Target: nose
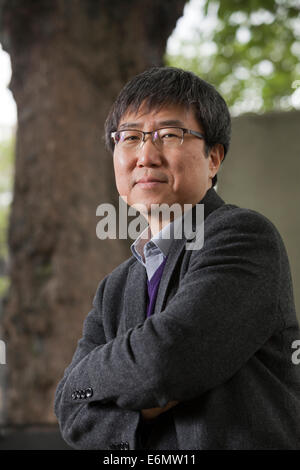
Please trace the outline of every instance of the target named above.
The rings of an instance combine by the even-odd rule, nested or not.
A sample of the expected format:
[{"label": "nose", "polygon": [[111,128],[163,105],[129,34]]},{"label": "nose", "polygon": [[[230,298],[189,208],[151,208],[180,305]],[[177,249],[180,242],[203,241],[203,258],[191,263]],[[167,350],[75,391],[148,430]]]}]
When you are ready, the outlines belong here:
[{"label": "nose", "polygon": [[137,149],[137,166],[160,166],[162,162],[162,155],[161,151],[157,146],[152,140],[150,135],[147,135],[143,144],[141,148]]}]

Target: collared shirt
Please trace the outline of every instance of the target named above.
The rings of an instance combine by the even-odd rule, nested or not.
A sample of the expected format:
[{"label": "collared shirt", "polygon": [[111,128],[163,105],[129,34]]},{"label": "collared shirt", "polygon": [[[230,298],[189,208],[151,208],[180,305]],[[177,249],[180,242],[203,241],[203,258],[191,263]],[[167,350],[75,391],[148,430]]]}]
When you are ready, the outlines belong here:
[{"label": "collared shirt", "polygon": [[149,224],[146,228],[139,236],[131,246],[132,253],[141,264],[146,268],[148,280],[150,280],[157,269],[168,255],[172,243],[174,239],[183,237],[183,227],[188,217],[192,213],[190,209],[181,216],[176,218],[162,229],[159,233],[153,236]]},{"label": "collared shirt", "polygon": [[174,221],[167,225],[157,234],[153,236],[149,225],[139,236],[131,246],[132,253],[136,258],[146,269],[148,280],[150,280],[155,272],[167,256],[174,237]]}]

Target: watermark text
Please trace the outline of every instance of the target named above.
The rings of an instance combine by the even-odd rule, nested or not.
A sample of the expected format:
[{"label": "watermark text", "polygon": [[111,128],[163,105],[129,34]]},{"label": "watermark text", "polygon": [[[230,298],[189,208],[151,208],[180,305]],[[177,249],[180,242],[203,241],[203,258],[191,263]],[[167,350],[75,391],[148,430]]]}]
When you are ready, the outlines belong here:
[{"label": "watermark text", "polygon": [[0,340],[0,364],[6,364],[6,346],[4,341],[2,340]]},{"label": "watermark text", "polygon": [[[96,234],[99,239],[125,239],[130,238],[134,240],[139,237],[147,239],[149,235],[147,228],[151,224],[151,231],[155,234],[160,233],[160,238],[167,239],[180,239],[184,238],[187,240],[186,247],[187,250],[198,250],[203,247],[204,239],[204,204],[184,204],[183,208],[178,202],[171,205],[165,203],[159,204],[153,204],[149,207],[141,203],[127,205],[127,201],[126,197],[119,197],[119,202],[118,215],[116,209],[113,204],[107,203],[100,204],[96,210],[96,215],[102,218],[96,225]],[[134,217],[132,221],[128,219]]]}]

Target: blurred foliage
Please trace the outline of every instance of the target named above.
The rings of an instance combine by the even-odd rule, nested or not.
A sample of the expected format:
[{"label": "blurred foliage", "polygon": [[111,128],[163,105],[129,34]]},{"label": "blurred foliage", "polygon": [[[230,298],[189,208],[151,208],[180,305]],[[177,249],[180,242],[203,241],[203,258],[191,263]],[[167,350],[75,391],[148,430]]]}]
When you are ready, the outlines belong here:
[{"label": "blurred foliage", "polygon": [[[223,95],[232,111],[238,114],[245,111],[257,111],[261,112],[277,109],[293,109],[295,100],[290,98],[300,84],[300,0],[250,0],[246,2],[239,0],[207,0],[203,2],[199,2],[203,8],[204,18],[216,16],[210,32],[201,30],[201,20],[196,30],[193,39],[181,41],[179,54],[175,55],[166,55],[166,64],[191,70],[215,86]],[[205,46],[211,52],[206,54]]]},{"label": "blurred foliage", "polygon": [[[15,146],[15,138],[13,137],[8,140],[0,141],[0,268],[7,262],[8,251],[7,244],[7,235],[8,223],[10,208],[10,203],[12,191],[13,181],[14,156]],[[0,270],[0,298],[4,295],[9,285],[9,278],[5,274],[4,277]]]},{"label": "blurred foliage", "polygon": [[[0,299],[4,297],[7,292],[9,288],[10,284],[9,276],[4,276],[0,277]],[[0,314],[2,313],[0,307]]]},{"label": "blurred foliage", "polygon": [[15,145],[15,137],[10,137],[12,138],[6,140],[0,141],[0,194],[12,190],[13,174],[14,159]]},{"label": "blurred foliage", "polygon": [[7,230],[8,226],[9,208],[5,205],[0,204],[0,260],[6,257],[7,255]]}]

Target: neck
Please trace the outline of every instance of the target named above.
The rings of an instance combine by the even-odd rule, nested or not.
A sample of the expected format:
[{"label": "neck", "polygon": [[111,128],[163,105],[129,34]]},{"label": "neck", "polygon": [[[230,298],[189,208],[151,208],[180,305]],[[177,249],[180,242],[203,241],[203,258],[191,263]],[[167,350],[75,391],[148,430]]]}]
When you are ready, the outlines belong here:
[{"label": "neck", "polygon": [[169,219],[165,220],[159,220],[159,218],[152,217],[148,217],[148,221],[152,234],[152,236],[156,235],[166,226],[171,222],[172,222],[174,218],[173,217]]}]

